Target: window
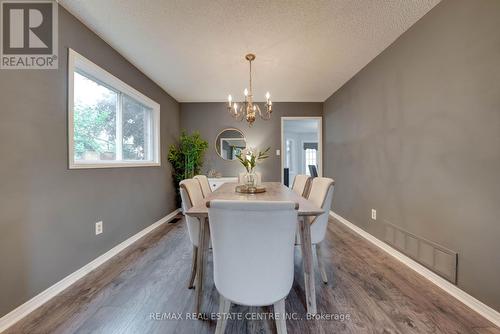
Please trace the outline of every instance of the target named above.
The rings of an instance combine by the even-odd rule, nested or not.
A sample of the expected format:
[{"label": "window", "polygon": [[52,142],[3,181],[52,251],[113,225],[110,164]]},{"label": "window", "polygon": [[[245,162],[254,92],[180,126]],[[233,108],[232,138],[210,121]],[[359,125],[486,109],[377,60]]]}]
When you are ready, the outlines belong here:
[{"label": "window", "polygon": [[309,165],[313,165],[317,166],[317,150],[318,144],[316,143],[304,143],[305,166],[305,169],[306,175],[311,176],[309,168]]},{"label": "window", "polygon": [[160,116],[160,105],[155,102],[77,53],[70,49],[69,53],[68,72],[69,94],[68,92],[69,162],[70,168],[98,168],[123,167],[160,166],[159,140],[160,136],[159,124]]}]

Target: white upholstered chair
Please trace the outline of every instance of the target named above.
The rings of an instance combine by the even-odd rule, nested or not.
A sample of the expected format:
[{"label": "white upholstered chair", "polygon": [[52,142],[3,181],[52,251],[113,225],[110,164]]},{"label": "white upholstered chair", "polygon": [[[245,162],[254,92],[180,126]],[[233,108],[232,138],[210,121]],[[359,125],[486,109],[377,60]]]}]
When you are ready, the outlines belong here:
[{"label": "white upholstered chair", "polygon": [[294,181],[292,185],[292,190],[294,191],[301,196],[306,197],[308,193],[311,177],[307,175],[296,175],[294,179]]},{"label": "white upholstered chair", "polygon": [[[239,183],[240,184],[244,184],[246,183],[245,178],[246,173],[242,172],[240,173],[239,174],[239,179],[238,177]],[[259,185],[262,183],[262,174],[259,172],[255,172],[257,181],[256,184]]]},{"label": "white upholstered chair", "polygon": [[[184,213],[193,206],[204,202],[204,198],[199,181],[194,179],[187,179],[180,182],[180,193],[182,201],[182,209]],[[196,274],[197,258],[197,250],[199,239],[200,222],[198,218],[184,215],[186,221],[189,237],[193,247],[191,273],[188,286],[190,289],[194,287],[194,282]]]},{"label": "white upholstered chair", "polygon": [[[262,306],[274,304],[274,311],[278,316],[276,322],[278,333],[286,333],[285,308],[285,299],[292,286],[294,274],[294,247],[297,224],[297,205],[291,202],[250,201],[214,200],[209,202],[209,220],[213,253],[214,277],[215,285],[220,295],[220,314],[227,314],[232,303],[249,306]],[[217,322],[216,333],[224,333],[227,320],[224,316]]]},{"label": "white upholstered chair", "polygon": [[192,178],[195,179],[199,182],[199,183],[201,187],[202,191],[204,197],[206,197],[212,192],[207,176],[203,175],[197,175]]},{"label": "white upholstered chair", "polygon": [[[323,214],[313,218],[310,229],[311,231],[311,242],[313,246],[313,250],[316,254],[318,265],[321,275],[322,281],[326,284],[328,281],[321,254],[321,248],[320,244],[325,237],[328,223],[329,213],[331,206],[334,189],[334,180],[330,178],[318,177],[312,179],[309,193],[307,198],[317,206],[323,209]],[[300,244],[299,234],[297,234],[297,244]]]}]

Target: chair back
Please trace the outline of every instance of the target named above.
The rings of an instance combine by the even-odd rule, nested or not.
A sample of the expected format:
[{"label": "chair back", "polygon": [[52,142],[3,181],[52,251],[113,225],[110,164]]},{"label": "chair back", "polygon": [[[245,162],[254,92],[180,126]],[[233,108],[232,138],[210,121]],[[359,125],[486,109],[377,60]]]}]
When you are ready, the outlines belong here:
[{"label": "chair back", "polygon": [[212,192],[207,176],[203,175],[197,175],[192,178],[195,179],[199,182],[199,183],[201,187],[202,191],[204,197],[206,197]]},{"label": "chair back", "polygon": [[307,193],[309,189],[310,179],[312,179],[308,176],[306,175],[296,175],[294,179],[294,181],[292,185],[292,190],[294,191],[301,196],[306,197],[307,197]]},{"label": "chair back", "polygon": [[214,275],[214,282],[219,293],[227,299],[237,304],[251,306],[258,306],[271,305],[287,296],[292,286],[294,273],[294,247],[297,222],[297,205],[291,202],[251,201],[215,200],[209,202],[209,216],[210,232],[213,251]]},{"label": "chair back", "polygon": [[323,209],[324,213],[317,217],[316,217],[314,222],[311,226],[311,240],[313,244],[317,244],[323,240],[325,236],[328,223],[329,213],[332,201],[334,189],[334,180],[330,178],[318,177],[312,179],[308,199],[316,205]]},{"label": "chair back", "polygon": [[[204,198],[199,181],[198,180],[192,179],[187,179],[180,182],[180,193],[182,201],[182,209],[184,213],[192,207],[204,203]],[[185,215],[185,219],[187,224],[188,231],[191,242],[194,246],[198,246],[198,239],[199,235],[200,223],[198,218]]]},{"label": "chair back", "polygon": [[[239,172],[239,184],[245,184],[246,182],[245,177],[246,173],[245,172],[241,172],[240,174]],[[256,176],[256,185],[258,185],[262,184],[262,173],[258,172],[255,172]]]}]

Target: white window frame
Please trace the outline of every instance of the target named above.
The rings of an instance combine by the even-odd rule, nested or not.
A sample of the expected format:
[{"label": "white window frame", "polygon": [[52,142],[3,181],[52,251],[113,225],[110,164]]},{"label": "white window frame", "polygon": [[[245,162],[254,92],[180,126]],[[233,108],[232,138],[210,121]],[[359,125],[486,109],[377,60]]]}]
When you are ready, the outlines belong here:
[{"label": "white window frame", "polygon": [[[68,133],[69,167],[71,169],[105,168],[124,167],[134,167],[161,166],[160,131],[160,105],[151,99],[92,62],[69,47],[68,52]],[[74,73],[78,70],[84,73],[110,87],[114,90],[127,95],[141,103],[147,107],[152,109],[153,133],[151,142],[152,146],[152,160],[140,161],[138,160],[98,161],[87,161],[75,160],[74,153]],[[117,156],[121,156],[122,152],[118,152],[121,142],[117,147]],[[117,123],[119,119],[119,115],[117,113]]]}]

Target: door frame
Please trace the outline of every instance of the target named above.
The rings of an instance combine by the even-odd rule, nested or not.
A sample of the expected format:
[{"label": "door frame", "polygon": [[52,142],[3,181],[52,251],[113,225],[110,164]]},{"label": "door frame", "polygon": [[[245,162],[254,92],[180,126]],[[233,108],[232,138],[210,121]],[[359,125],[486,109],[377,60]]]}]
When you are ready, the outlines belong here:
[{"label": "door frame", "polygon": [[281,176],[280,183],[284,183],[284,172],[283,168],[284,164],[284,121],[289,120],[304,120],[311,119],[319,121],[319,127],[318,150],[318,163],[319,161],[318,168],[318,176],[322,178],[323,172],[323,143],[322,145],[323,139],[322,116],[282,116],[281,119],[281,144],[280,159],[281,165],[280,172]]}]

